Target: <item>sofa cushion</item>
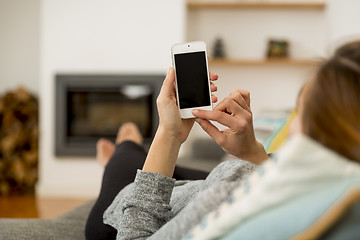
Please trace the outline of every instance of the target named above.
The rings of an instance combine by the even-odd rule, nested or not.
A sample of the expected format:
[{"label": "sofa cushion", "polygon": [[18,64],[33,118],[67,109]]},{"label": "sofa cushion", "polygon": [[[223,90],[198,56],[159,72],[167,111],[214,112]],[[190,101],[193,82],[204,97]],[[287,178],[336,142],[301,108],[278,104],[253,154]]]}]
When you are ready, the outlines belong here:
[{"label": "sofa cushion", "polygon": [[[360,214],[360,178],[344,181],[328,188],[308,194],[263,212],[249,219],[241,224],[226,235],[222,240],[253,239],[318,239],[328,233],[327,239],[336,234],[337,239],[354,239],[353,236],[360,236],[360,229],[357,225]],[[338,226],[337,231],[331,233],[330,231]]]}]

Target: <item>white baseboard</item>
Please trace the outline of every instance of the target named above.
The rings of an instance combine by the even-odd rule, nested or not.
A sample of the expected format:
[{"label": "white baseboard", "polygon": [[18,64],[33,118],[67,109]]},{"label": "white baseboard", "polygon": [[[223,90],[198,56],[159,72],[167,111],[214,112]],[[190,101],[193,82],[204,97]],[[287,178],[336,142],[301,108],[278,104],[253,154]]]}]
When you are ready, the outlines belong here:
[{"label": "white baseboard", "polygon": [[53,198],[51,197],[64,198],[97,198],[98,195],[100,191],[100,186],[75,186],[77,185],[69,186],[58,186],[46,184],[39,183],[36,187],[36,194],[38,197]]}]

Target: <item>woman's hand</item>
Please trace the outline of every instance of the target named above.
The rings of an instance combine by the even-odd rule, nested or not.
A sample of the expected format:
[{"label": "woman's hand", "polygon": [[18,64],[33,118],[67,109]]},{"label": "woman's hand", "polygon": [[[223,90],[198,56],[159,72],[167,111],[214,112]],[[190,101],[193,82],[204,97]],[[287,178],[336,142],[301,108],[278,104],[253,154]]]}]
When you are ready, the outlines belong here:
[{"label": "woman's hand", "polygon": [[[243,90],[234,90],[230,95],[217,105],[213,111],[201,110],[194,110],[192,114],[199,118],[196,120],[205,131],[227,152],[239,158],[258,164],[267,159],[268,157],[263,147],[255,138],[253,127],[253,122],[252,113],[250,107],[250,93]],[[215,121],[229,128],[221,131],[209,121]]]},{"label": "woman's hand", "polygon": [[[178,153],[181,145],[186,139],[194,123],[194,119],[181,119],[179,111],[176,103],[175,86],[175,74],[173,68],[170,68],[164,81],[159,95],[157,99],[157,103],[160,121],[158,130],[155,135],[143,167],[143,171],[156,172],[168,177],[172,177],[176,162]],[[216,74],[210,74],[210,79],[215,80],[218,78]],[[212,92],[216,91],[216,86],[212,84],[211,86]],[[217,98],[213,96],[213,101],[216,102]]]},{"label": "woman's hand", "polygon": [[[193,125],[195,120],[193,119],[181,119],[181,118],[176,101],[175,80],[175,76],[174,69],[170,68],[166,77],[164,81],[159,95],[157,99],[157,103],[159,115],[159,130],[163,131],[172,136],[176,137],[181,144],[186,140]],[[210,73],[210,80],[214,81],[218,79],[218,75]],[[211,82],[211,91],[213,92],[217,91],[217,87]],[[217,101],[217,97],[212,95],[212,100],[214,103]]]}]

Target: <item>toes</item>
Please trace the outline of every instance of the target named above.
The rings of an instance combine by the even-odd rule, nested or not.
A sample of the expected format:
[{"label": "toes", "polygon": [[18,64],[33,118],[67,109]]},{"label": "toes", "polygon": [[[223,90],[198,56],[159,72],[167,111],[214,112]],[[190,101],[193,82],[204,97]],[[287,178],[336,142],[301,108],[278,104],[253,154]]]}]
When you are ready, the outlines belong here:
[{"label": "toes", "polygon": [[115,146],[110,140],[103,138],[102,138],[98,140],[96,146],[97,144],[97,147],[98,149],[104,147]]},{"label": "toes", "polygon": [[107,139],[102,138],[98,140],[96,144],[97,148],[99,149],[100,148],[105,144],[106,140]]},{"label": "toes", "polygon": [[115,150],[115,146],[111,141],[107,139],[102,138],[97,141],[96,148],[97,151],[96,156],[97,161],[103,166],[105,167],[109,160]]},{"label": "toes", "polygon": [[141,145],[143,140],[142,136],[136,124],[132,122],[128,122],[123,124],[122,125],[119,129],[118,134],[116,141],[117,144],[127,140],[133,141],[138,144]]}]

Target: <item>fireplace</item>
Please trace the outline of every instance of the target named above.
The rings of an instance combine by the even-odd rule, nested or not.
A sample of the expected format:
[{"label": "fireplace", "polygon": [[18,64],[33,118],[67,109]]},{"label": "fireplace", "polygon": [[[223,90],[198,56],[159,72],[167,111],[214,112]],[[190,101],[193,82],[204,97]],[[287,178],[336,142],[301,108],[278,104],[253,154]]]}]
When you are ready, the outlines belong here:
[{"label": "fireplace", "polygon": [[144,137],[145,141],[149,143],[153,137],[158,123],[158,117],[156,107],[156,98],[160,89],[164,76],[162,75],[72,75],[58,74],[56,77],[56,127],[55,152],[57,156],[95,156],[96,150],[96,141],[100,138],[106,138],[114,141],[119,127],[122,123],[131,121],[136,123]]}]

